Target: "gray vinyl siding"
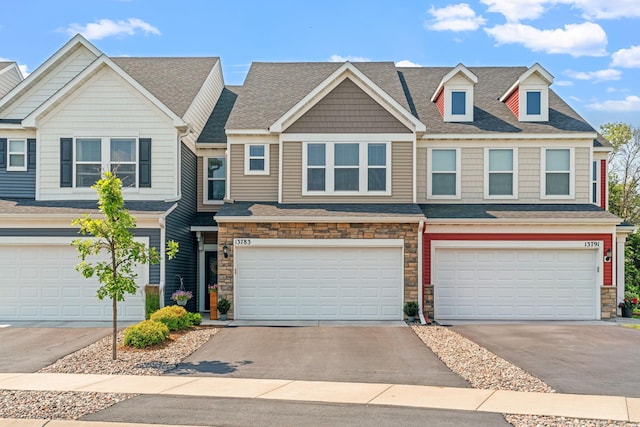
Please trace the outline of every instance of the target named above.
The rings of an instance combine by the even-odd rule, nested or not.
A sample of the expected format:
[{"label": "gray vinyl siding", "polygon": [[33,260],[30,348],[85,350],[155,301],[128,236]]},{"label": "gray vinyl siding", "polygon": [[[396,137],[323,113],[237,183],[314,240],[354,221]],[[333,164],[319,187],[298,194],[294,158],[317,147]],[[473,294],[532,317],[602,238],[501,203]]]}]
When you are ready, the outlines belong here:
[{"label": "gray vinyl siding", "polygon": [[181,198],[178,202],[178,206],[166,217],[166,240],[174,240],[179,243],[179,251],[175,258],[166,262],[165,293],[165,305],[171,305],[176,304],[170,298],[172,293],[180,287],[180,283],[176,275],[182,276],[185,290],[193,292],[194,297],[188,301],[186,309],[190,311],[196,311],[197,303],[197,244],[190,228],[196,209],[197,199],[197,156],[182,143],[181,150]]},{"label": "gray vinyl siding", "polygon": [[283,203],[412,203],[413,193],[413,163],[412,159],[413,151],[411,142],[392,142],[392,149],[391,178],[392,191],[390,196],[302,196],[302,142],[285,142],[283,156],[284,160],[282,185],[283,193]]},{"label": "gray vinyl siding", "polygon": [[[35,199],[36,169],[35,164],[28,160],[27,162],[28,166],[28,171],[6,171],[6,165],[0,168],[0,197],[13,198],[26,198]],[[31,139],[27,139],[27,146],[36,145],[35,140]],[[27,157],[35,156],[35,148],[33,153],[29,150]],[[8,154],[8,147],[6,151]]]},{"label": "gray vinyl siding", "polygon": [[230,171],[231,199],[238,201],[272,201],[274,202],[278,200],[278,158],[279,156],[277,144],[268,144],[269,148],[270,163],[270,171],[269,175],[244,175],[244,156],[245,144],[230,144],[230,162],[231,167]]},{"label": "gray vinyl siding", "polygon": [[411,131],[349,79],[346,79],[341,83],[301,117],[283,132],[287,133],[410,133]]},{"label": "gray vinyl siding", "polygon": [[[74,228],[51,229],[43,228],[30,228],[18,229],[0,228],[0,237],[60,237],[79,238],[84,237],[78,234],[78,230]],[[160,229],[154,229],[136,228],[132,233],[138,237],[147,237],[149,240],[149,246],[154,247],[159,250],[160,246]],[[160,284],[160,264],[149,265],[149,284]]]}]

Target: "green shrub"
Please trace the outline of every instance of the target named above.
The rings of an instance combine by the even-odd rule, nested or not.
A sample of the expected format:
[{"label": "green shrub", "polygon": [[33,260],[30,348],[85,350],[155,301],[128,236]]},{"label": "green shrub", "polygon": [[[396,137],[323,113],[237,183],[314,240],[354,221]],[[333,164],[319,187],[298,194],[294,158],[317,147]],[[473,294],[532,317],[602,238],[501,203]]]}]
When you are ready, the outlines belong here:
[{"label": "green shrub", "polygon": [[175,331],[185,329],[188,327],[187,312],[182,306],[171,305],[173,306],[167,306],[151,314],[150,319],[164,324],[168,327],[170,331]]},{"label": "green shrub", "polygon": [[221,314],[225,314],[229,311],[230,307],[230,303],[228,299],[227,299],[223,297],[218,300],[217,305],[217,309]]},{"label": "green shrub", "polygon": [[414,317],[418,314],[419,308],[417,302],[413,301],[409,301],[405,303],[404,308],[404,312],[407,316]]},{"label": "green shrub", "polygon": [[168,339],[170,332],[166,325],[162,323],[150,320],[146,320],[134,325],[127,327],[124,332],[124,345],[140,348],[161,344]]},{"label": "green shrub", "polygon": [[150,319],[151,314],[156,311],[160,309],[159,287],[155,286],[145,286],[145,319]]},{"label": "green shrub", "polygon": [[187,312],[187,326],[191,327],[192,326],[196,326],[200,325],[202,321],[202,317],[200,313]]}]

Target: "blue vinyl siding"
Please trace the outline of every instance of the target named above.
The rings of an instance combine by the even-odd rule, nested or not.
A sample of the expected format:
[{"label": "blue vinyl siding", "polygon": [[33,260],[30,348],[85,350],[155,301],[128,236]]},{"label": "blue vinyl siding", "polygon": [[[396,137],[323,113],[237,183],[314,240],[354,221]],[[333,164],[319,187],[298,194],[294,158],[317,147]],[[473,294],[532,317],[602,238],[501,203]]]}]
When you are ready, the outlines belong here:
[{"label": "blue vinyl siding", "polygon": [[[36,139],[27,139],[27,171],[14,171],[8,172],[6,169],[6,155],[3,163],[0,167],[0,197],[11,198],[35,198],[36,170],[35,164],[36,150]],[[6,144],[7,139],[1,138],[0,144]]]}]

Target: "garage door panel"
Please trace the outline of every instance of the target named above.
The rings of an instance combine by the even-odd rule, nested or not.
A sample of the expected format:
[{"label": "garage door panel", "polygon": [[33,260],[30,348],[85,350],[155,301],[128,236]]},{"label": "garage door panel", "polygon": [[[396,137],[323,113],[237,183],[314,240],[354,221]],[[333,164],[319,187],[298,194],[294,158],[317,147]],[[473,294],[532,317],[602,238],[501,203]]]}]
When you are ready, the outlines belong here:
[{"label": "garage door panel", "polygon": [[597,292],[595,274],[595,250],[555,249],[470,249],[436,248],[434,259],[434,294],[437,319],[596,319]]}]

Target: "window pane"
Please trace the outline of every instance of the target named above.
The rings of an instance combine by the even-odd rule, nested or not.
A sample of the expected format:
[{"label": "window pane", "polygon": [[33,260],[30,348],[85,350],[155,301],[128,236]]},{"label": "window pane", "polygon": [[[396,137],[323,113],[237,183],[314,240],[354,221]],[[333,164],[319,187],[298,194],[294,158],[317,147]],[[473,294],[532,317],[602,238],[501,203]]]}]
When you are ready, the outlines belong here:
[{"label": "window pane", "polygon": [[111,139],[111,145],[110,162],[132,162],[136,161],[136,148],[135,139]]},{"label": "window pane", "polygon": [[570,171],[570,151],[567,149],[547,149],[546,152],[546,171]]},{"label": "window pane", "polygon": [[313,168],[307,170],[307,191],[325,191],[325,168]]},{"label": "window pane", "polygon": [[111,166],[111,170],[117,177],[121,179],[123,187],[135,187],[136,183],[136,173],[135,175],[136,168],[136,164],[118,164]]},{"label": "window pane", "polygon": [[368,191],[386,191],[386,168],[370,168],[368,171]]},{"label": "window pane", "polygon": [[334,162],[336,166],[359,166],[359,144],[355,143],[353,144],[335,144],[334,149],[335,157]]},{"label": "window pane", "polygon": [[593,161],[592,164],[592,180],[595,181],[597,180],[597,161]]},{"label": "window pane", "polygon": [[341,169],[335,169],[334,191],[359,191],[359,170],[351,168],[343,168]]},{"label": "window pane", "polygon": [[307,149],[307,164],[310,166],[325,166],[326,163],[325,144],[308,144]]},{"label": "window pane", "polygon": [[10,140],[9,143],[9,152],[14,153],[23,153],[26,151],[25,148],[25,141],[21,140]]},{"label": "window pane", "polygon": [[386,144],[368,144],[368,166],[386,166]]},{"label": "window pane", "polygon": [[462,91],[451,91],[452,107],[452,115],[464,115],[466,110],[466,92]]},{"label": "window pane", "polygon": [[95,183],[96,181],[100,179],[100,165],[94,164],[77,164],[76,167],[76,187],[89,187]]},{"label": "window pane", "polygon": [[513,175],[510,173],[491,173],[489,176],[489,195],[513,195]]},{"label": "window pane", "polygon": [[101,162],[101,139],[76,139],[76,153],[77,161],[97,162]]},{"label": "window pane", "polygon": [[259,171],[264,170],[264,159],[250,159],[250,170],[255,171]]},{"label": "window pane", "polygon": [[531,91],[526,93],[526,102],[527,102],[526,106],[528,115],[541,115],[541,93],[538,91]]},{"label": "window pane", "polygon": [[569,195],[570,189],[570,180],[569,173],[546,173],[546,195]]},{"label": "window pane", "polygon": [[513,151],[509,149],[493,149],[489,151],[489,171],[513,171]]},{"label": "window pane", "polygon": [[250,145],[249,148],[249,153],[251,157],[263,157],[265,153],[264,152],[265,148],[264,145]]},{"label": "window pane", "polygon": [[456,195],[456,173],[432,173],[432,195]]},{"label": "window pane", "polygon": [[592,203],[597,203],[597,185],[598,184],[594,183],[592,185]]},{"label": "window pane", "polygon": [[12,167],[24,167],[25,165],[25,156],[22,154],[10,154],[9,159],[9,166]]},{"label": "window pane", "polygon": [[441,171],[456,171],[456,150],[432,150],[432,171],[440,172]]},{"label": "window pane", "polygon": [[226,179],[225,158],[208,158],[208,178]]},{"label": "window pane", "polygon": [[223,200],[225,193],[225,180],[209,180],[208,183],[208,200]]}]

